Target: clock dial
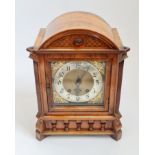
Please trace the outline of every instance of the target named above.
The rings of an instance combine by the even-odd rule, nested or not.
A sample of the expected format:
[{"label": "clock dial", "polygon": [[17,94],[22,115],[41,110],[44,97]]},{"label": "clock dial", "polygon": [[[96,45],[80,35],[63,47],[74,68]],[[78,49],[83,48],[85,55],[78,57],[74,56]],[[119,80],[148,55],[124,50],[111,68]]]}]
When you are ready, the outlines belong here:
[{"label": "clock dial", "polygon": [[57,70],[57,71],[54,78],[54,84],[56,92],[64,99],[70,102],[74,102],[76,103],[83,102],[87,102],[97,96],[101,90],[103,86],[103,82],[101,74],[95,66],[88,62],[83,61],[80,61],[76,62],[69,62],[65,64]]}]

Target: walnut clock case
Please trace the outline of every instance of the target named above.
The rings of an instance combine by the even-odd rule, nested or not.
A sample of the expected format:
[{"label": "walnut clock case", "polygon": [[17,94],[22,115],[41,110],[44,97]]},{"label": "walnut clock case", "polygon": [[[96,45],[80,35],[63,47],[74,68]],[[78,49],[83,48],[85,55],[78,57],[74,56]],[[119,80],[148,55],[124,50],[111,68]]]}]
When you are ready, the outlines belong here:
[{"label": "walnut clock case", "polygon": [[124,47],[121,42],[118,32],[116,28],[112,28],[101,18],[93,14],[84,12],[72,12],[61,15],[54,20],[45,28],[41,28],[33,47],[26,48],[30,53],[30,58],[33,59],[36,88],[38,103],[38,108],[36,128],[36,136],[39,141],[49,135],[110,135],[116,140],[120,140],[122,132],[121,129],[122,126],[120,121],[121,115],[119,109],[121,87],[124,59],[127,58],[128,47]]}]

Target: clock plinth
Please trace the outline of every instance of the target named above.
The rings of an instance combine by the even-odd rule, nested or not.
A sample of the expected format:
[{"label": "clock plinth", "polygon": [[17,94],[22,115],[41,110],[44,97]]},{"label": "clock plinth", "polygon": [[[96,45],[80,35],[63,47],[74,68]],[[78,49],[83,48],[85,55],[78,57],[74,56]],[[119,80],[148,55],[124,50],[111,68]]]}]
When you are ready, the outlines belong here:
[{"label": "clock plinth", "polygon": [[119,108],[124,60],[127,56],[128,48],[123,46],[117,31],[117,29],[111,28],[106,22],[96,15],[84,12],[72,12],[60,16],[48,25],[46,29],[41,29],[34,46],[27,49],[30,53],[30,58],[32,58],[34,63],[34,68],[38,106],[38,110],[36,128],[36,139],[41,140],[50,135],[108,135],[116,140],[120,139],[122,134],[120,118]]},{"label": "clock plinth", "polygon": [[72,116],[44,116],[38,119],[37,123],[36,124],[36,131],[37,139],[41,140],[49,135],[111,135],[115,140],[119,140],[121,137],[121,132],[122,134],[121,128],[122,126],[118,117],[116,120],[116,117],[111,116],[107,117],[101,116],[92,117],[91,115],[89,116],[76,116],[78,117]]}]

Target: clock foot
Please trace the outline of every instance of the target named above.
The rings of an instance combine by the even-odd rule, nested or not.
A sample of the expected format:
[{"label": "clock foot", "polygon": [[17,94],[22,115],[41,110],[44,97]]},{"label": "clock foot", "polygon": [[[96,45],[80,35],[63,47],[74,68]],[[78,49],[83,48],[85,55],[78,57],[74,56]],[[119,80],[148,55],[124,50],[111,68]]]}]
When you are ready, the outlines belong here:
[{"label": "clock foot", "polygon": [[36,132],[36,136],[37,140],[41,141],[41,140],[45,138],[46,136],[41,133],[37,131]]},{"label": "clock foot", "polygon": [[117,131],[119,132],[113,133],[115,134],[111,136],[113,139],[117,141],[121,139],[122,135],[122,130]]},{"label": "clock foot", "polygon": [[36,125],[36,138],[39,140],[41,140],[45,138],[47,136],[43,135],[43,133],[45,129],[45,124],[43,120],[39,119],[38,118]]}]

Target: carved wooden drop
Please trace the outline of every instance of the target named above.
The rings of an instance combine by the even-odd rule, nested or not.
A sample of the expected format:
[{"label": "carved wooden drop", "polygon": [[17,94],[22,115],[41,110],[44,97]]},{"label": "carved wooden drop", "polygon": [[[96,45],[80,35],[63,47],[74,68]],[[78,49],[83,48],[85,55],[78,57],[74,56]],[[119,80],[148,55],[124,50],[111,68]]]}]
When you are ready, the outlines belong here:
[{"label": "carved wooden drop", "polygon": [[[37,98],[38,100],[38,108],[36,128],[36,136],[38,140],[40,140],[49,135],[109,135],[116,140],[120,140],[122,132],[121,129],[122,126],[120,121],[121,115],[119,111],[121,88],[121,84],[123,71],[124,59],[127,58],[128,47],[124,47],[122,43],[116,28],[112,28],[101,18],[93,14],[84,12],[71,12],[60,16],[48,24],[47,28],[41,28],[35,43],[33,47],[26,48],[30,53],[30,58],[33,59]],[[97,76],[93,73],[93,82],[97,81],[96,77],[102,73],[103,86],[99,94],[98,94],[86,104],[85,102],[80,105],[79,102],[74,103],[66,101],[56,90],[55,77],[57,71],[68,62],[86,62],[95,66],[99,72]],[[77,101],[80,100],[81,95],[76,97]],[[74,87],[78,87],[78,83],[74,83]],[[51,67],[53,63],[58,64],[53,67]],[[86,97],[91,97],[88,94],[86,94]],[[70,71],[70,66],[66,69]],[[92,90],[86,90],[87,93]],[[68,93],[72,91],[67,89]],[[71,80],[74,81],[81,81],[79,80]],[[96,84],[99,84],[99,80]],[[60,93],[64,91],[62,89]],[[62,81],[57,82],[61,83]]]}]

